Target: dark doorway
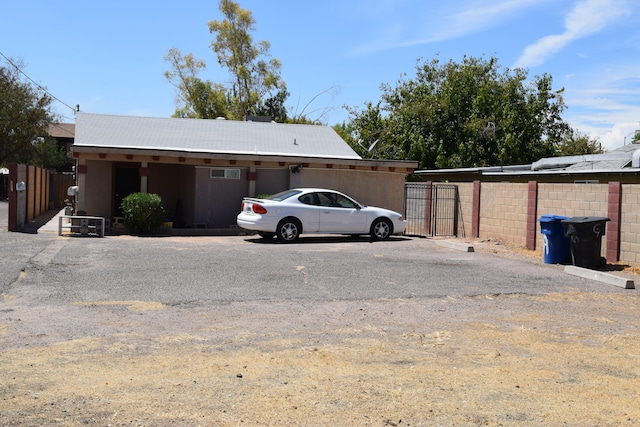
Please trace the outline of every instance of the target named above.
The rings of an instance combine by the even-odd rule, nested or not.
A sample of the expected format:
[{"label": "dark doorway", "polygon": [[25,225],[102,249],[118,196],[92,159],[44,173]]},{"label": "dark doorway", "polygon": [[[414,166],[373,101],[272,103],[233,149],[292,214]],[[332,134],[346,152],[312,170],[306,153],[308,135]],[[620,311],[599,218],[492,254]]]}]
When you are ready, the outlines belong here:
[{"label": "dark doorway", "polygon": [[141,191],[140,185],[139,164],[116,164],[114,167],[114,198],[113,215],[116,217],[123,217],[120,206],[123,199],[130,194]]}]

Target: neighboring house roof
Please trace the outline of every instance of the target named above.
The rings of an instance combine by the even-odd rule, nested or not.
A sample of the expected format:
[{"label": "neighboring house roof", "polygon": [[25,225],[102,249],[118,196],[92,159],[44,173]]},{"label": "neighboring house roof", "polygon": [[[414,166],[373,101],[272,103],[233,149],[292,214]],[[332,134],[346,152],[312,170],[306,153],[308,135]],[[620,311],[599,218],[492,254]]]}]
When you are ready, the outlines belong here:
[{"label": "neighboring house roof", "polygon": [[49,136],[56,138],[74,138],[75,132],[75,124],[67,123],[58,123],[49,125]]},{"label": "neighboring house roof", "polygon": [[347,159],[362,159],[330,126],[267,123],[263,122],[198,119],[166,118],[103,115],[78,112],[76,118],[75,147],[84,147],[181,151],[195,153],[238,154]]},{"label": "neighboring house roof", "polygon": [[499,166],[472,168],[421,170],[414,171],[418,175],[427,175],[460,174],[462,173],[489,176],[542,175],[565,174],[606,173],[631,173],[636,174],[640,173],[640,143],[626,145],[602,154],[597,154],[543,158],[529,165]]}]

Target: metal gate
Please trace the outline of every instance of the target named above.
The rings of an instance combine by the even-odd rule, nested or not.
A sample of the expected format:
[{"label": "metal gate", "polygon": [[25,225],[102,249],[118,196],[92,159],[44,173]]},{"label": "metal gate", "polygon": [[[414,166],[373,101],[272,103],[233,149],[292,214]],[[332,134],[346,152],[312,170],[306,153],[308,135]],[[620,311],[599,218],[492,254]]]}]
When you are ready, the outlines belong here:
[{"label": "metal gate", "polygon": [[427,237],[446,236],[458,236],[458,226],[459,198],[457,185],[426,182],[413,183],[405,183],[405,218],[408,223],[404,234]]}]

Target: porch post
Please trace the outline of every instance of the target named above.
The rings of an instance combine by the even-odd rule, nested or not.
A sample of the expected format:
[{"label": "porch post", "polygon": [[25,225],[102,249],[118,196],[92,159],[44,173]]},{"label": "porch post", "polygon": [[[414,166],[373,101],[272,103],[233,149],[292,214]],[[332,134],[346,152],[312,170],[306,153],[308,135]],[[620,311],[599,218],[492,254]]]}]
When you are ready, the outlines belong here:
[{"label": "porch post", "polygon": [[148,162],[146,161],[142,161],[141,166],[139,170],[140,180],[140,192],[142,193],[146,193],[148,192],[147,187],[148,189],[148,175],[149,171],[148,166]]}]

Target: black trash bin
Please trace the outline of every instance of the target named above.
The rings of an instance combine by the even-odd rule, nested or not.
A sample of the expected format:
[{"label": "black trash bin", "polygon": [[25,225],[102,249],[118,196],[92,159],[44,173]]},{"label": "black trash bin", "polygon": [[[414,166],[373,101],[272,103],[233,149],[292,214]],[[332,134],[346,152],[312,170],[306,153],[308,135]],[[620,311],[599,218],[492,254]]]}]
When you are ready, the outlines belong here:
[{"label": "black trash bin", "polygon": [[580,267],[592,269],[600,269],[606,266],[607,260],[601,256],[601,243],[606,231],[606,223],[611,219],[604,217],[573,217],[561,221],[565,236],[570,239],[570,249],[573,265]]}]

